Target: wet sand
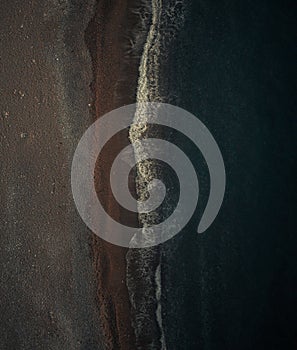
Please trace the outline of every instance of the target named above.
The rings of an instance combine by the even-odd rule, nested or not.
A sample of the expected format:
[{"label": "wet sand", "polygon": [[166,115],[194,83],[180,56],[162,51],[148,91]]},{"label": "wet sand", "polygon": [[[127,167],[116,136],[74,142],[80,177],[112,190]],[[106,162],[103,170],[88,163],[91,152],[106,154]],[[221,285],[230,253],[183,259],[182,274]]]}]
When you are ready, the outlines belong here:
[{"label": "wet sand", "polygon": [[[95,14],[86,31],[86,40],[92,57],[94,80],[92,84],[92,89],[94,96],[94,118],[96,119],[108,112],[123,105],[135,102],[139,67],[141,52],[129,53],[129,38],[138,20],[137,16],[131,13],[136,1],[126,0],[127,1],[114,2],[104,1],[99,3],[96,8]],[[108,349],[124,349],[131,350],[135,349],[135,336],[131,321],[131,308],[126,281],[126,259],[127,249],[110,244],[94,235],[93,240],[93,248],[98,284],[98,293],[101,324],[104,334],[104,340]],[[127,225],[138,226],[138,217],[134,214],[129,215],[115,204],[108,182],[108,170],[114,157],[118,154],[119,150],[128,144],[128,133],[121,133],[114,137],[113,141],[105,155],[98,165],[95,172],[95,183],[102,202],[116,220],[125,217]]]}]

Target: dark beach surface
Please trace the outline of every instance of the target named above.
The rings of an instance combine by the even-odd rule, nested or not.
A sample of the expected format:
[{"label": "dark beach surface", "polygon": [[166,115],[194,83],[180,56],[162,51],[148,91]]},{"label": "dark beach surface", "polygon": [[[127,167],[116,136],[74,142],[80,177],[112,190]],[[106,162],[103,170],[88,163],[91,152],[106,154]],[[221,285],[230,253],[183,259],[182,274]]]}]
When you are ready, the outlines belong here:
[{"label": "dark beach surface", "polygon": [[[169,1],[137,2],[131,0],[107,1],[35,1],[3,0],[1,4],[0,100],[1,222],[0,251],[1,270],[0,349],[166,349],[171,350],[296,349],[297,280],[295,212],[296,208],[296,24],[296,6],[292,2],[270,1]],[[78,215],[71,194],[70,176],[72,157],[79,139],[92,122],[107,112],[142,98],[149,98],[178,105],[193,113],[208,127],[219,145],[225,162],[227,181],[225,199],[218,217],[205,234],[197,235],[196,229],[208,196],[209,182],[207,167],[199,151],[181,135],[173,133],[169,137],[188,154],[199,173],[200,194],[197,212],[183,231],[173,239],[156,248],[129,250],[105,242],[90,232]],[[121,133],[113,139],[95,173],[96,187],[103,203],[115,218],[123,218],[132,226],[138,224],[138,217],[122,211],[113,200],[105,173],[118,151],[129,142],[128,133]],[[153,10],[160,15],[159,42],[153,41],[146,70],[140,70],[141,59],[153,20]],[[157,91],[148,85],[147,96],[139,96],[142,74],[159,77]]]},{"label": "dark beach surface", "polygon": [[0,349],[101,349],[102,338],[98,323],[99,315],[98,311],[96,274],[93,265],[90,233],[77,214],[71,193],[70,174],[73,153],[80,137],[91,122],[88,105],[91,101],[89,83],[92,78],[91,64],[84,40],[84,32],[92,13],[92,4],[57,1],[1,1],[0,8],[1,43],[0,62],[1,78],[0,91],[1,118],[0,122],[1,168],[1,216],[0,255],[1,271],[0,294]]}]

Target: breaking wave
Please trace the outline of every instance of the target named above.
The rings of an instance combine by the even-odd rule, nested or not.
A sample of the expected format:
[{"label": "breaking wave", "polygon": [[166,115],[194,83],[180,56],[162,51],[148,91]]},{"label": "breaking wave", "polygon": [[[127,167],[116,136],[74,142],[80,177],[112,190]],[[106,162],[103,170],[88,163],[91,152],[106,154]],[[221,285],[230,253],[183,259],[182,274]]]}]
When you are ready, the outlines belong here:
[{"label": "breaking wave", "polygon": [[[145,200],[147,193],[147,187],[151,180],[157,177],[157,163],[153,160],[142,161],[145,151],[138,140],[148,133],[147,113],[146,106],[143,102],[170,102],[169,89],[166,85],[162,71],[168,63],[168,55],[169,47],[174,45],[174,41],[184,24],[186,11],[184,0],[171,0],[167,1],[157,0],[145,1],[139,11],[139,15],[141,22],[144,27],[141,33],[147,33],[139,68],[139,76],[137,90],[137,100],[138,106],[134,118],[135,125],[130,128],[129,137],[133,143],[135,158],[137,163],[136,172],[136,190],[139,200]],[[143,249],[130,249],[127,255],[127,283],[132,309],[133,325],[136,337],[136,345],[138,349],[166,349],[166,342],[162,322],[162,307],[161,303],[162,291],[162,269],[160,248],[157,246]],[[143,239],[151,239],[149,234],[150,226],[158,222],[159,217],[156,211],[139,215],[139,220],[143,227]],[[134,37],[144,41],[136,32]],[[137,42],[133,44],[137,46]]]}]

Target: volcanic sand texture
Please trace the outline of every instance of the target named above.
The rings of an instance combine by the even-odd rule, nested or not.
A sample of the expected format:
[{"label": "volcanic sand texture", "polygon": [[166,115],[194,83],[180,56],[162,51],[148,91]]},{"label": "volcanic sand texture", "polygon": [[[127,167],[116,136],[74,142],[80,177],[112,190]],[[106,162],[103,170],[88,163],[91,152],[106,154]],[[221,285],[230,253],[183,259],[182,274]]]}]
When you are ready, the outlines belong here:
[{"label": "volcanic sand texture", "polygon": [[[89,92],[89,82],[91,78],[91,67],[84,41],[84,29],[89,21],[88,14],[92,6],[88,1],[81,2],[80,7],[67,8],[64,1],[1,1],[1,49],[0,53],[1,87],[0,100],[1,116],[0,120],[1,164],[1,230],[0,243],[1,275],[0,290],[1,300],[0,349],[64,349],[89,349],[100,348],[100,329],[98,325],[98,304],[96,300],[96,286],[90,244],[91,237],[88,230],[77,214],[71,194],[70,179],[72,156],[79,138],[91,122],[88,112]],[[66,27],[68,32],[67,45],[65,41],[66,35],[61,35]]]}]

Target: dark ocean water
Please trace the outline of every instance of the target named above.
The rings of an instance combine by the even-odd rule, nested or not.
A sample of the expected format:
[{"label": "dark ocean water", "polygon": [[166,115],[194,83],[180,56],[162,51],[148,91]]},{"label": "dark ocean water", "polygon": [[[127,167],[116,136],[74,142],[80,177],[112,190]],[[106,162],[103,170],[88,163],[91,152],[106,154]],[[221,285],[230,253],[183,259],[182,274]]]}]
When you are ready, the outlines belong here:
[{"label": "dark ocean water", "polygon": [[196,228],[208,196],[209,182],[207,169],[198,150],[189,144],[182,143],[199,171],[201,191],[196,215],[181,234],[161,247],[162,283],[162,303],[163,325],[167,349],[293,349],[296,345],[296,260],[294,252],[296,245],[295,227],[296,189],[295,173],[296,169],[296,103],[295,38],[296,26],[293,13],[297,10],[293,3],[273,1],[222,1],[218,2],[192,1],[187,3],[186,19],[183,27],[168,52],[170,64],[165,66],[163,75],[171,94],[177,97],[171,101],[195,114],[211,131],[221,150],[225,162],[227,181],[225,199],[220,212],[214,223],[205,233],[197,235]]},{"label": "dark ocean water", "polygon": [[[293,349],[296,344],[296,276],[297,270],[294,250],[296,245],[294,218],[296,187],[295,175],[296,125],[295,23],[293,14],[297,10],[293,3],[273,1],[223,1],[217,2],[195,1],[175,2],[172,22],[161,21],[160,34],[163,38],[173,29],[172,40],[165,40],[161,45],[161,54],[150,52],[158,58],[158,72],[152,65],[151,76],[158,73],[158,97],[155,88],[149,98],[178,105],[195,114],[211,131],[221,150],[225,162],[227,181],[225,199],[220,212],[214,223],[205,233],[198,235],[196,230],[209,193],[209,178],[207,169],[200,152],[180,135],[171,134],[170,139],[184,149],[198,170],[201,192],[196,213],[182,233],[160,247],[131,254],[140,272],[138,278],[147,278],[145,292],[134,299],[136,326],[140,336],[146,334],[149,340],[142,348],[193,349]],[[156,322],[154,315],[158,304],[153,291],[159,286],[153,278],[158,262],[160,267],[160,308],[161,322]],[[151,342],[152,334],[156,335],[156,340]],[[174,2],[163,3],[163,8]],[[172,23],[180,23],[177,29]],[[130,290],[134,298],[132,282]],[[179,15],[182,8],[183,18]],[[151,311],[146,314],[146,307]]]}]

